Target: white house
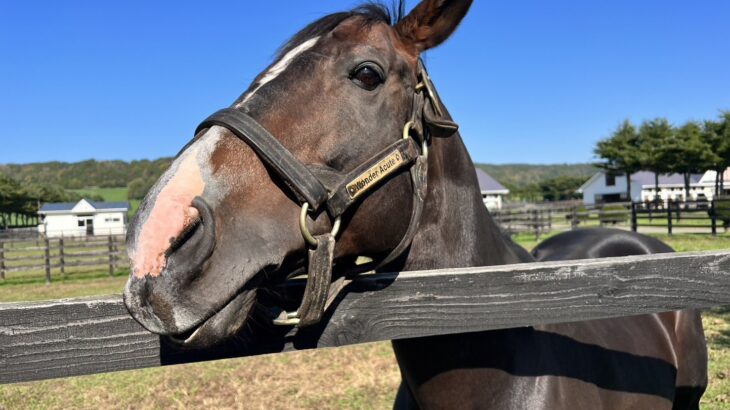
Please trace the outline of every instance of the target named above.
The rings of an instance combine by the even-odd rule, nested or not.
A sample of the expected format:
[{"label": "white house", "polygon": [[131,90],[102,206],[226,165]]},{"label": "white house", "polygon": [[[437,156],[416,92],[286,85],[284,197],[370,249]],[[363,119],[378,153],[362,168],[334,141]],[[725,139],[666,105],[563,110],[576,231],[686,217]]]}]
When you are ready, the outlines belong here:
[{"label": "white house", "polygon": [[114,235],[125,234],[128,220],[129,202],[96,202],[82,198],[78,203],[51,203],[43,204],[38,212],[40,221],[38,228],[39,232],[49,237],[97,235]]},{"label": "white house", "polygon": [[[577,192],[583,194],[583,202],[587,205],[614,202],[639,202],[654,201],[657,195],[655,184],[655,176],[653,172],[641,171],[631,175],[631,198],[627,197],[626,179],[624,174],[614,176],[601,171],[594,175],[579,188]],[[685,201],[685,195],[684,180],[682,174],[659,174],[659,199],[665,202],[669,200],[676,201]],[[690,191],[688,200],[712,200],[714,196],[715,171],[708,171],[703,174],[690,174]],[[725,174],[727,182],[730,173],[729,168]]]},{"label": "white house", "polygon": [[502,208],[503,201],[503,197],[509,194],[509,190],[481,169],[475,168],[479,185],[484,204],[490,210]]}]

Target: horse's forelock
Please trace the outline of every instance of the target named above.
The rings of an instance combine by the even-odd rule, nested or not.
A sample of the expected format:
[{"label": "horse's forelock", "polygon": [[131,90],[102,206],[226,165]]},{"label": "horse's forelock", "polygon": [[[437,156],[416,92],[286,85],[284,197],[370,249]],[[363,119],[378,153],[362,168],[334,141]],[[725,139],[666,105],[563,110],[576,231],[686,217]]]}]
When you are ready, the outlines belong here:
[{"label": "horse's forelock", "polygon": [[345,20],[351,17],[359,17],[361,22],[366,26],[381,23],[393,25],[400,21],[404,15],[405,7],[404,0],[397,0],[390,6],[377,2],[368,2],[356,7],[350,11],[344,12],[340,12],[327,15],[311,23],[302,29],[289,39],[278,51],[275,60],[279,60],[290,51],[305,42],[313,38],[321,36],[330,32]]}]

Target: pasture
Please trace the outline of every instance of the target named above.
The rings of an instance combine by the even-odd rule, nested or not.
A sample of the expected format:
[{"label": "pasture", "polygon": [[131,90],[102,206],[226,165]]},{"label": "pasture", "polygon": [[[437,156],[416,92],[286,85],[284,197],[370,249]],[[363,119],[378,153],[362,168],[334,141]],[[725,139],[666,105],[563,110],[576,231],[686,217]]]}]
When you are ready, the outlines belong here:
[{"label": "pasture", "polygon": [[[284,355],[274,355],[105,374],[39,382],[0,386],[0,408],[104,408],[200,408],[205,407],[228,408],[390,408],[400,378],[396,362],[387,342],[340,348],[295,352]],[[106,272],[73,275],[44,286],[42,277],[36,282],[28,278],[24,283],[0,283],[0,301],[50,299],[112,293],[119,293],[126,279],[126,274],[121,272],[110,278]],[[730,396],[730,384],[725,380],[730,373],[730,308],[717,308],[705,313],[703,318],[710,349],[710,385],[703,401],[705,409],[726,409]],[[655,235],[680,251],[730,249],[730,235],[724,234],[714,238],[710,235]],[[524,234],[515,239],[528,249],[535,245],[534,235]]]}]

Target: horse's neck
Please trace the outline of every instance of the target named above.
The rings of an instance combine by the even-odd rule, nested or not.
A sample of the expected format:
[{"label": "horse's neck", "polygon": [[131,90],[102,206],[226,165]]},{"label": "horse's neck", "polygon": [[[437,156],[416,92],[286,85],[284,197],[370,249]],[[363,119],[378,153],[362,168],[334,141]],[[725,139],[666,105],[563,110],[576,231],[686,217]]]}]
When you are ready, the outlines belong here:
[{"label": "horse's neck", "polygon": [[413,240],[410,251],[403,268],[407,270],[432,269],[454,267],[479,266],[517,263],[526,260],[525,255],[520,255],[502,235],[483,204],[473,164],[463,144],[461,138],[458,134],[446,139],[434,139],[429,160],[428,179],[428,191],[419,230]]}]

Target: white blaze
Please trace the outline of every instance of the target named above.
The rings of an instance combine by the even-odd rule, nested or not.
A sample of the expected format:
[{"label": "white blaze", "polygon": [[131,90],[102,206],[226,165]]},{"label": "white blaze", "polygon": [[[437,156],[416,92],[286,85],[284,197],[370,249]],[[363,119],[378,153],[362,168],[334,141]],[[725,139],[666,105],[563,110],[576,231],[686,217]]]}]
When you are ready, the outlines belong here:
[{"label": "white blaze", "polygon": [[262,87],[273,80],[279,75],[284,72],[291,62],[299,55],[314,46],[320,37],[315,37],[308,40],[299,45],[288,52],[277,62],[270,68],[257,84],[255,88],[245,96],[240,104],[244,104]]}]

